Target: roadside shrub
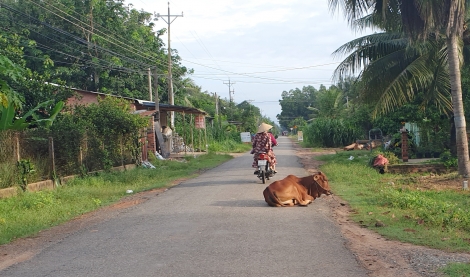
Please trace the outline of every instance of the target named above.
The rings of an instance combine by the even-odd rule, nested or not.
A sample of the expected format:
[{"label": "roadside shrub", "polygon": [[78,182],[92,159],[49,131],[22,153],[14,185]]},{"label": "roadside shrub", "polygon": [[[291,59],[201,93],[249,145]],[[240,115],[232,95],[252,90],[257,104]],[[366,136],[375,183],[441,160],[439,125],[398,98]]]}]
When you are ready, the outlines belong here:
[{"label": "roadside shrub", "polygon": [[363,132],[361,128],[353,124],[341,119],[322,118],[318,118],[304,128],[303,133],[304,140],[309,147],[341,147],[355,141],[359,138],[363,137]]},{"label": "roadside shrub", "polygon": [[457,157],[452,156],[450,150],[447,150],[440,154],[440,160],[447,168],[452,167],[457,167],[458,165],[458,161]]}]

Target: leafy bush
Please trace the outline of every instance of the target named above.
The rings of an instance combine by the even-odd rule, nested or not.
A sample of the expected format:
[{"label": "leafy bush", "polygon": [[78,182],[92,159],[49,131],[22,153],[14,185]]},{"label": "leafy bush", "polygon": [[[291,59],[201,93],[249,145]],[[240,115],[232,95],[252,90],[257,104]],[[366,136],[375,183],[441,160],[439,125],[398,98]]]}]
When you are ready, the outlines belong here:
[{"label": "leafy bush", "polygon": [[457,157],[452,156],[450,150],[447,150],[440,154],[440,160],[447,168],[452,167],[457,167],[458,165],[458,161]]},{"label": "leafy bush", "polygon": [[[64,172],[69,173],[78,173],[77,171],[83,164],[88,171],[107,169],[119,165],[123,162],[128,163],[133,160],[137,161],[140,149],[139,139],[142,135],[140,131],[148,125],[148,119],[131,113],[129,105],[126,101],[118,98],[110,97],[106,97],[99,100],[98,104],[94,104],[84,107],[77,107],[69,114],[63,114],[57,121],[53,128],[54,139],[57,143],[57,151],[64,162]],[[132,153],[134,157],[130,157],[127,153]],[[83,155],[82,161],[78,158]]]},{"label": "leafy bush", "polygon": [[[396,156],[394,152],[390,151],[375,150],[372,152],[372,156],[374,159],[377,155],[382,154],[388,160],[390,165],[397,164],[400,162],[398,157]],[[371,160],[371,163],[373,163],[373,160]]]}]

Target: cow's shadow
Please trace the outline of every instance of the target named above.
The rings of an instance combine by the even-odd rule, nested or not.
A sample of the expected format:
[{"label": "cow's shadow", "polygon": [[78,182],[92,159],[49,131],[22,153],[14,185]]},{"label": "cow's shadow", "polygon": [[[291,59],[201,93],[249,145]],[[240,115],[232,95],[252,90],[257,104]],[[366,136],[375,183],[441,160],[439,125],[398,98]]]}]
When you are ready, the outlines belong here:
[{"label": "cow's shadow", "polygon": [[211,206],[233,207],[269,207],[265,201],[264,200],[252,199],[247,199],[243,200],[225,200],[217,201],[211,204]]}]

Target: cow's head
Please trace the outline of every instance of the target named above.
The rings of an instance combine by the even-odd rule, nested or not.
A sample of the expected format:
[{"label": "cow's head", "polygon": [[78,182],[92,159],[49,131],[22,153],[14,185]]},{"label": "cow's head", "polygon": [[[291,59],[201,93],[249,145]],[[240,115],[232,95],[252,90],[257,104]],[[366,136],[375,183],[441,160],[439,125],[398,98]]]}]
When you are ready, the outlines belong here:
[{"label": "cow's head", "polygon": [[328,195],[332,194],[331,190],[329,186],[328,180],[325,174],[321,172],[318,172],[313,175],[313,178],[316,183],[317,183],[321,190],[319,195],[324,194]]}]

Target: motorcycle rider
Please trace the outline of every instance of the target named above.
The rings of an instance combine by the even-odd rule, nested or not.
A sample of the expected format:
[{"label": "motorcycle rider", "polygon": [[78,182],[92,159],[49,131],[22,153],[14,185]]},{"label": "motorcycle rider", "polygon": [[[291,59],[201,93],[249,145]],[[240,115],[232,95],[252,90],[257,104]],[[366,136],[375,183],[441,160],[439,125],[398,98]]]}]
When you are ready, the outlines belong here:
[{"label": "motorcycle rider", "polygon": [[272,130],[269,130],[268,133],[270,136],[273,148],[274,146],[278,146],[277,140],[276,139],[272,132]]},{"label": "motorcycle rider", "polygon": [[[273,126],[263,122],[259,127],[257,133],[254,137],[252,143],[252,149],[250,153],[254,155],[254,161],[252,165],[253,168],[257,168],[258,160],[258,155],[261,151],[267,153],[269,160],[270,167],[274,173],[278,173],[275,169],[276,162],[276,158],[272,148],[273,144],[272,143],[271,136],[268,132]],[[258,173],[256,170],[254,174]]]}]

